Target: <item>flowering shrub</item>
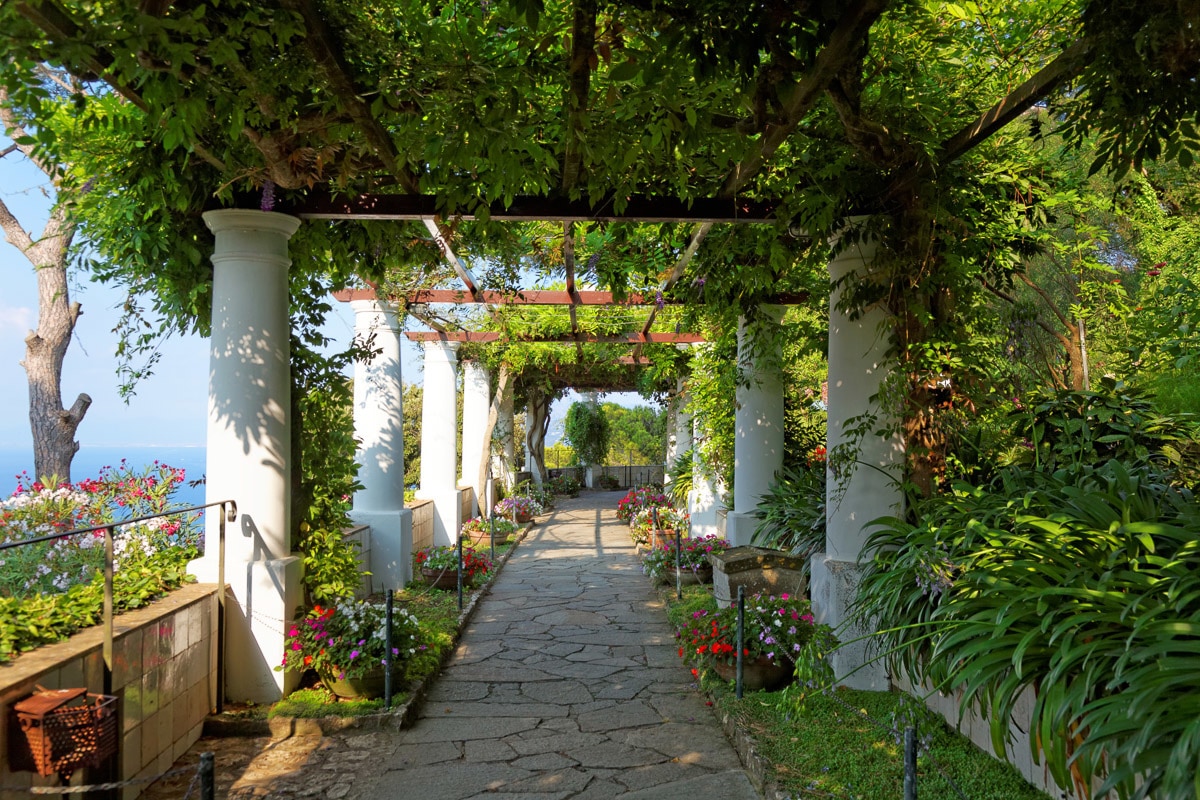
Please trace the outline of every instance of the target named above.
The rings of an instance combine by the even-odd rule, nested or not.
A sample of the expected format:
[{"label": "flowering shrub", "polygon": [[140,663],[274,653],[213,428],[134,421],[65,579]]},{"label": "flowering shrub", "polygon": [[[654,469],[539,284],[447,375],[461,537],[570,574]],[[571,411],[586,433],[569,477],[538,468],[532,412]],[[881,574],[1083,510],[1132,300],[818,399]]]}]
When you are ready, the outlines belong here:
[{"label": "flowering shrub", "polygon": [[[418,569],[425,568],[453,572],[457,570],[458,560],[458,546],[432,546],[418,551],[415,558]],[[463,571],[464,581],[471,581],[477,576],[486,576],[492,569],[491,559],[464,543],[463,550]]]},{"label": "flowering shrub", "polygon": [[473,539],[481,536],[486,540],[490,533],[492,524],[494,523],[495,537],[498,542],[503,542],[518,531],[518,526],[508,518],[496,515],[491,524],[486,517],[481,516],[472,518],[463,523],[461,529],[463,535],[472,535]]},{"label": "flowering shrub", "polygon": [[639,511],[652,506],[665,507],[670,506],[670,501],[658,488],[647,486],[642,486],[630,490],[618,503],[617,514],[618,518],[624,521],[628,521]]},{"label": "flowering shrub", "polygon": [[[797,596],[784,593],[777,596],[760,593],[746,598],[744,625],[744,659],[755,660],[761,657],[773,664],[782,665],[794,664],[810,643],[818,644],[827,652],[836,640],[829,626],[816,624],[808,602]],[[680,633],[680,657],[691,654],[701,658],[731,664],[736,660],[736,603],[713,613],[704,609],[696,611]]]},{"label": "flowering shrub", "polygon": [[[84,479],[73,485],[48,478],[46,482],[31,480],[25,472],[18,476],[15,494],[0,502],[0,543],[15,542],[162,512],[170,508],[172,495],[184,478],[184,471],[158,462],[141,472],[135,472],[123,460],[118,467],[103,467],[96,479]],[[70,586],[91,581],[104,564],[103,532],[93,532],[4,550],[0,557],[0,596],[28,596],[66,591]],[[120,527],[114,530],[114,568],[119,571],[127,564],[170,550],[179,550],[183,561],[194,557],[201,540],[197,515],[177,515]]]},{"label": "flowering shrub", "polygon": [[580,481],[576,478],[567,474],[555,474],[550,477],[549,482],[549,488],[554,494],[563,495],[570,497],[576,497],[579,493],[582,487]]},{"label": "flowering shrub", "polygon": [[[696,572],[706,566],[711,566],[707,555],[723,553],[729,546],[729,542],[721,537],[711,535],[702,538],[686,539],[681,541],[679,556],[681,569]],[[676,554],[674,543],[670,542],[652,549],[643,557],[643,573],[655,579],[663,579],[674,572]]]},{"label": "flowering shrub", "polygon": [[418,652],[420,627],[417,618],[405,608],[395,608],[393,614],[392,650],[389,654],[386,649],[386,608],[384,604],[365,601],[348,601],[325,608],[317,605],[288,630],[284,660],[277,670],[297,670],[314,669],[320,674],[341,679],[359,677],[375,669],[390,666],[395,670]]},{"label": "flowering shrub", "polygon": [[493,509],[495,515],[511,518],[515,513],[519,516],[533,516],[543,513],[544,508],[531,497],[523,495],[515,495],[499,501]]}]

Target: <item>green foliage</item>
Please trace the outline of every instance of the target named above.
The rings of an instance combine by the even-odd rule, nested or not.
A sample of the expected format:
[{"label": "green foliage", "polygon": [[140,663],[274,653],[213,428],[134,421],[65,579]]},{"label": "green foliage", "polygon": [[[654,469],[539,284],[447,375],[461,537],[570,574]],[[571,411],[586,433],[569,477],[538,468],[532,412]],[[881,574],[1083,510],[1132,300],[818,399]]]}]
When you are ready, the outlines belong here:
[{"label": "green foliage", "polygon": [[668,483],[666,487],[666,492],[672,504],[678,506],[686,505],[688,495],[693,487],[694,466],[693,461],[694,448],[690,448],[676,457],[675,461],[667,465],[667,473]]},{"label": "green foliage", "polygon": [[572,448],[579,463],[585,466],[606,464],[609,447],[610,428],[606,412],[595,402],[575,402],[568,410],[564,423],[564,439]]},{"label": "green foliage", "polygon": [[809,569],[809,556],[824,550],[826,533],[826,470],[824,460],[820,459],[803,466],[783,468],[770,488],[762,497],[753,515],[759,522],[752,537],[752,542],[758,545],[786,551],[805,558],[805,572]]},{"label": "green foliage", "polygon": [[371,343],[356,342],[344,351],[326,357],[313,348],[327,346],[330,342],[315,329],[329,309],[323,304],[317,308],[296,310],[293,315],[292,359],[293,403],[297,424],[293,424],[293,449],[299,456],[298,484],[293,488],[293,523],[296,529],[296,542],[304,567],[304,584],[308,604],[327,603],[352,596],[362,582],[357,545],[344,537],[354,492],[362,488],[357,479],[358,466],[354,460],[356,447],[352,412],[353,390],[343,371],[357,358],[369,358]]},{"label": "green foliage", "polygon": [[404,480],[406,487],[414,487],[420,484],[421,448],[421,434],[423,387],[418,384],[405,384],[403,391],[403,426]]},{"label": "green foliage", "polygon": [[[898,668],[943,690],[962,687],[962,707],[979,704],[992,720],[993,745],[1002,753],[1007,720],[1023,690],[1033,688],[1034,757],[1043,758],[1060,786],[1095,775],[1124,796],[1188,796],[1200,754],[1194,733],[1197,713],[1189,678],[1200,665],[1195,656],[1200,638],[1197,574],[1200,519],[1190,492],[1171,486],[1172,476],[1150,463],[1110,461],[1099,465],[1077,464],[1052,474],[1043,470],[1006,469],[989,487],[961,486],[920,506],[915,524],[895,519],[879,521],[866,547],[876,554],[861,583],[858,610],[882,629],[880,648]],[[1135,777],[1147,781],[1136,792]]]},{"label": "green foliage", "polygon": [[667,436],[666,431],[668,415],[665,410],[643,405],[630,408],[613,403],[603,403],[601,407],[608,422],[609,440],[604,464],[659,464],[664,462]]},{"label": "green foliage", "polygon": [[562,495],[568,497],[576,497],[581,490],[582,484],[575,475],[566,473],[557,473],[550,476],[548,486],[550,491],[557,495]]}]

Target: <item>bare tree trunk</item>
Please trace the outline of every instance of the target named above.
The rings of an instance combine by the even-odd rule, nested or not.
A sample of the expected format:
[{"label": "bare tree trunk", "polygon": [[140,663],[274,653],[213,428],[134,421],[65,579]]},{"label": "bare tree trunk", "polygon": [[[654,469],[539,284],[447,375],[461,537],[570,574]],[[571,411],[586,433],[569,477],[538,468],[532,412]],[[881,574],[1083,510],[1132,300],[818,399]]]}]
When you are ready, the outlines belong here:
[{"label": "bare tree trunk", "polygon": [[531,463],[526,465],[532,475],[533,483],[540,488],[543,484],[547,474],[544,458],[544,445],[549,423],[549,409],[551,397],[540,392],[535,394],[531,392],[528,405],[526,424],[526,441]]},{"label": "bare tree trunk", "polygon": [[[71,462],[79,447],[75,434],[92,401],[88,395],[80,394],[69,409],[63,408],[61,390],[62,364],[81,310],[79,304],[70,301],[67,277],[67,260],[76,225],[68,220],[64,203],[56,204],[37,242],[23,227],[4,202],[0,199],[0,227],[7,241],[22,252],[36,270],[39,304],[38,328],[26,336],[26,356],[22,364],[28,376],[31,430],[34,448],[34,467],[37,478],[55,477],[61,481],[70,482]],[[13,140],[24,139],[28,134],[7,103],[7,92],[0,87],[0,121]],[[14,145],[0,153],[0,158],[18,150],[54,182],[55,169],[38,156],[31,145]]]},{"label": "bare tree trunk", "polygon": [[[491,461],[491,447],[492,437],[506,396],[511,394],[511,377],[507,364],[501,363],[500,369],[497,381],[497,388],[490,405],[488,417],[483,434],[483,440],[484,444],[478,469],[478,481],[476,485],[482,488],[487,486],[487,478]],[[508,434],[511,438],[511,429]]]},{"label": "bare tree trunk", "polygon": [[70,301],[67,277],[67,256],[75,225],[67,221],[63,205],[56,206],[37,242],[24,230],[4,203],[0,200],[0,225],[8,242],[21,250],[34,267],[37,279],[39,310],[37,329],[26,336],[26,355],[22,364],[28,376],[30,421],[34,448],[34,468],[38,478],[56,477],[61,481],[71,481],[71,462],[79,447],[75,434],[92,401],[88,394],[80,394],[69,409],[63,408],[61,390],[62,365],[77,320],[81,312],[79,303]]}]

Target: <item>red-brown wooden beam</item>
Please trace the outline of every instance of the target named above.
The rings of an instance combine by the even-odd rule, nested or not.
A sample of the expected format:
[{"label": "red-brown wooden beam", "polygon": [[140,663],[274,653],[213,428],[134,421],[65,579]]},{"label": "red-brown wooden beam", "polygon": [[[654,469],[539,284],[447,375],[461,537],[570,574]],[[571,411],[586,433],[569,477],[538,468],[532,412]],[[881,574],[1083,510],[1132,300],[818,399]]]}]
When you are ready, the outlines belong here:
[{"label": "red-brown wooden beam", "polygon": [[[408,331],[404,334],[411,341],[450,341],[480,343],[496,342],[504,340],[524,342],[567,343],[576,341],[576,336],[572,334],[543,337],[509,337],[502,332],[488,331],[454,331],[450,332],[428,331]],[[606,335],[579,334],[580,340],[585,342],[638,344],[647,343],[697,343],[707,341],[705,335],[692,333],[651,332],[647,334],[637,333]]]},{"label": "red-brown wooden beam", "polygon": [[[490,203],[488,217],[500,221],[626,221],[651,222],[769,223],[774,221],[775,204],[740,199],[700,198],[687,203],[676,198],[636,196],[628,197],[620,213],[616,211],[611,201],[602,202],[594,207],[584,200],[521,196],[506,206],[499,201]],[[305,219],[425,220],[446,217],[465,219],[476,219],[472,213],[446,214],[437,196],[404,194],[386,195],[365,194],[350,198],[311,197],[286,208],[275,208]]]}]

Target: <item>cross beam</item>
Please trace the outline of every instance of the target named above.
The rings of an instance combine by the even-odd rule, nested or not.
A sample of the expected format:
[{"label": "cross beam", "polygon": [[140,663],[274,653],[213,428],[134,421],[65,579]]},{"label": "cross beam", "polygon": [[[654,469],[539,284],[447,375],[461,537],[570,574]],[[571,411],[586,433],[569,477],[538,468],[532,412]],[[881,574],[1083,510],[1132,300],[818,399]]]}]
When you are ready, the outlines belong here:
[{"label": "cross beam", "polygon": [[484,217],[500,221],[531,221],[554,220],[581,222],[604,221],[744,223],[774,223],[775,204],[739,199],[701,198],[686,202],[676,198],[635,196],[626,197],[619,212],[611,199],[594,206],[584,200],[527,196],[518,197],[506,205],[498,201],[491,203],[483,213],[472,211],[447,214],[438,196],[405,194],[385,195],[364,194],[348,198],[310,197],[288,208],[278,208],[303,219],[320,220],[366,219],[371,220],[428,220],[447,217],[469,220]]},{"label": "cross beam", "polygon": [[[593,306],[616,305],[642,306],[657,305],[657,300],[653,297],[638,293],[630,293],[623,299],[617,300],[612,292],[588,290],[577,290],[572,294],[563,290],[521,290],[514,294],[486,290],[480,291],[477,298],[464,289],[437,289],[433,290],[420,290],[407,294],[404,299],[407,305],[443,303],[448,304],[533,305],[551,306],[556,305],[572,305]],[[332,293],[334,297],[341,302],[378,299],[374,289],[348,289]],[[810,299],[806,293],[781,293],[765,299],[765,303],[776,305],[803,305]],[[683,305],[680,301],[664,299],[663,305]]]},{"label": "cross beam", "polygon": [[[510,337],[501,332],[493,331],[406,331],[405,336],[411,341],[449,341],[479,343],[486,343],[508,340],[541,343],[568,343],[577,341],[576,334],[566,334],[558,336],[526,337]],[[586,342],[639,344],[650,343],[695,343],[707,341],[703,334],[659,332],[641,333],[631,333],[610,335],[578,334],[578,340]]]}]

